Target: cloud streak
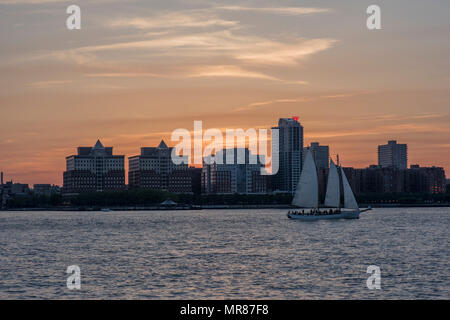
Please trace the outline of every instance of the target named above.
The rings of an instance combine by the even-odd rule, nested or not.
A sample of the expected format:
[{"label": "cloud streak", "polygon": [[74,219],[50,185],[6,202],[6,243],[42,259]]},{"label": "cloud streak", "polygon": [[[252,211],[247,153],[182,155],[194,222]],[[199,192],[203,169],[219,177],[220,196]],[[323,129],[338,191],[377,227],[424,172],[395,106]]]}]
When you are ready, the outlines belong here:
[{"label": "cloud streak", "polygon": [[270,100],[251,103],[245,106],[239,107],[234,110],[236,111],[244,111],[253,109],[269,105],[281,103],[291,103],[308,102],[327,99],[333,99],[348,98],[356,96],[372,93],[364,91],[365,92],[348,93],[329,95],[313,96],[309,96],[294,98],[290,98],[276,99]]},{"label": "cloud streak", "polygon": [[208,14],[196,12],[187,13],[183,12],[172,12],[150,17],[139,17],[119,19],[111,21],[106,25],[114,27],[131,27],[139,29],[161,29],[184,28],[205,28],[214,26],[227,27],[235,26],[239,23],[237,21],[225,20],[220,18],[213,14]]},{"label": "cloud streak", "polygon": [[255,7],[235,6],[227,6],[221,7],[214,8],[218,10],[238,11],[240,12],[247,11],[259,13],[277,14],[289,16],[307,15],[312,14],[331,12],[331,9],[327,8],[305,7],[267,7],[259,8]]},{"label": "cloud streak", "polygon": [[203,66],[193,70],[192,77],[227,77],[248,78],[263,79],[275,81],[281,81],[276,78],[259,72],[255,72],[243,69],[243,68],[231,65],[216,65],[214,66]]}]

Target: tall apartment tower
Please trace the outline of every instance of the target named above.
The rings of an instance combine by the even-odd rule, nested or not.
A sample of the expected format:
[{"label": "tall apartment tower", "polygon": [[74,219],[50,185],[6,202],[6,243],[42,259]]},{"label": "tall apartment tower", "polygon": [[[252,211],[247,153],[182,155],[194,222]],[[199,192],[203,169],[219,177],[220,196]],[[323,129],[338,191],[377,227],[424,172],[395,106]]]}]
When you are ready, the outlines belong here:
[{"label": "tall apartment tower", "polygon": [[279,139],[278,143],[279,149],[279,169],[277,174],[273,176],[272,189],[290,193],[294,193],[301,174],[302,166],[303,142],[303,126],[298,121],[293,118],[280,118],[277,127],[273,127],[272,130],[277,129],[279,130]]},{"label": "tall apartment tower", "polygon": [[305,156],[307,150],[310,150],[315,161],[316,165],[318,169],[328,169],[329,167],[329,146],[322,146],[317,142],[312,142],[310,146],[305,148],[303,156]]},{"label": "tall apartment tower", "polygon": [[400,169],[407,169],[407,144],[397,144],[397,141],[391,140],[385,145],[378,145],[378,165],[382,167],[392,167]]},{"label": "tall apartment tower", "polygon": [[104,147],[99,139],[94,147],[78,147],[78,154],[66,157],[66,171],[64,172],[63,191],[65,193],[97,192],[105,191],[124,190],[125,184],[124,155],[113,155],[113,147]]}]

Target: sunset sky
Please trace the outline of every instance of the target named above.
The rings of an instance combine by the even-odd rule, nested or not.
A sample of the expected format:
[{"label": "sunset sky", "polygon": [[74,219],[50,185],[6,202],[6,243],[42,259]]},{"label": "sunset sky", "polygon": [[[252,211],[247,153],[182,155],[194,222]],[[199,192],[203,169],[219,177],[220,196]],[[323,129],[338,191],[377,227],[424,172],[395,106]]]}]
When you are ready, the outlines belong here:
[{"label": "sunset sky", "polygon": [[[363,167],[377,163],[377,145],[392,140],[408,144],[409,164],[442,166],[450,173],[450,0],[369,0],[255,0],[251,1],[189,0],[130,1],[108,0],[87,1],[39,0],[0,0],[0,171],[5,172],[6,179],[24,183],[51,183],[61,185],[66,156],[76,153],[76,146],[93,146],[98,138],[107,146],[113,146],[115,154],[136,155],[142,146],[156,146],[163,137],[169,147],[176,144],[170,141],[171,132],[179,127],[193,130],[193,120],[203,120],[203,128],[269,128],[277,124],[278,118],[297,116],[304,127],[305,144],[316,141],[329,146],[333,158],[337,152],[345,166]],[[371,30],[366,28],[367,6],[377,3],[381,8],[382,30]],[[68,30],[66,9],[71,3],[81,6],[81,30]]]}]

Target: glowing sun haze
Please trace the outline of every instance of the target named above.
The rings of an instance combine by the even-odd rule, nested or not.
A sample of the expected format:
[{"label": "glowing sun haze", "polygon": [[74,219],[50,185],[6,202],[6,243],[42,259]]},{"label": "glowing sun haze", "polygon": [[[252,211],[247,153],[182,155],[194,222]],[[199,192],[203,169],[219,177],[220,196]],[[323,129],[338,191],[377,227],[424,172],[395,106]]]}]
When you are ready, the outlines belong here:
[{"label": "glowing sun haze", "polygon": [[369,31],[366,26],[366,9],[373,2],[362,0],[204,1],[200,0],[122,1],[116,0],[76,1],[81,8],[81,30],[66,30],[66,8],[73,2],[60,0],[1,0],[0,5],[0,171],[4,171],[7,179],[25,183],[47,183],[62,184],[66,156],[76,153],[76,146],[93,146],[99,137],[104,145],[114,147],[115,154],[136,155],[142,146],[156,146],[163,137],[168,145],[175,145],[170,140],[171,132],[179,127],[193,130],[193,120],[203,120],[203,128],[269,128],[277,124],[278,118],[297,116],[305,129],[305,145],[313,141],[330,146],[332,156],[338,153],[345,166],[363,167],[377,162],[377,145],[393,139],[408,144],[409,164],[441,166],[450,171],[450,22],[448,18],[450,2],[413,0],[377,1],[382,11],[382,30]]}]

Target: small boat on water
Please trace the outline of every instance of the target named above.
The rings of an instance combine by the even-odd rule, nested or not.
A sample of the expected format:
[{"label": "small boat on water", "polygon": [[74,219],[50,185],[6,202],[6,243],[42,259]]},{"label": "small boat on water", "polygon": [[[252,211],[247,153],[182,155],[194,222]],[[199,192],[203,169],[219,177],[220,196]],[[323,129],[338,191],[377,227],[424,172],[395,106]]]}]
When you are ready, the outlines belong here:
[{"label": "small boat on water", "polygon": [[108,208],[102,208],[101,211],[104,212],[112,212],[112,210]]},{"label": "small boat on water", "polygon": [[302,209],[292,210],[288,212],[287,216],[291,219],[306,221],[310,221],[322,219],[358,219],[361,212],[371,210],[371,208],[360,210],[352,190],[344,172],[341,166],[339,167],[343,186],[344,203],[341,207],[341,200],[340,179],[337,167],[331,159],[330,164],[330,168],[328,178],[326,194],[324,206],[319,208],[319,198],[318,179],[316,166],[310,150],[308,150],[305,160],[304,167],[291,205]]}]

